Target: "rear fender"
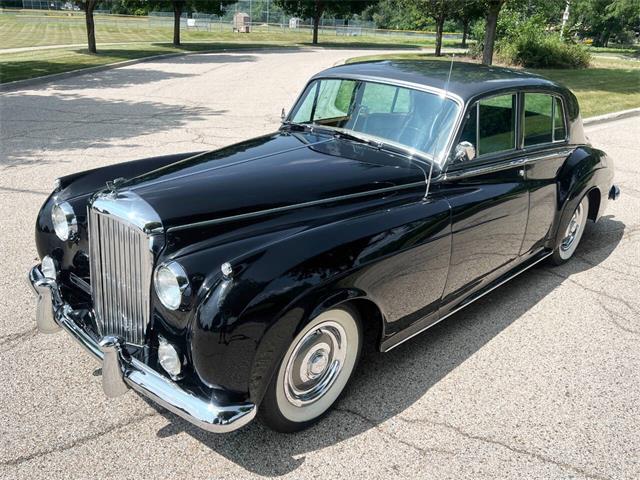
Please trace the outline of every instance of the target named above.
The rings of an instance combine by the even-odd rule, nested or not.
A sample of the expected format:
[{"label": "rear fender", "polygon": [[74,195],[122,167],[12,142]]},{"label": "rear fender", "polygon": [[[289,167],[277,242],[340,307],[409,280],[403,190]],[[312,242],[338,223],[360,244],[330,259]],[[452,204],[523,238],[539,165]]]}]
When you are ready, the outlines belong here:
[{"label": "rear fender", "polygon": [[607,193],[613,179],[613,170],[610,159],[603,151],[587,146],[580,146],[567,159],[559,171],[557,183],[557,213],[547,247],[553,249],[557,245],[558,236],[565,230],[561,227],[567,224],[578,204],[586,194],[595,188],[599,189],[601,200],[599,210],[603,211],[605,206]]}]

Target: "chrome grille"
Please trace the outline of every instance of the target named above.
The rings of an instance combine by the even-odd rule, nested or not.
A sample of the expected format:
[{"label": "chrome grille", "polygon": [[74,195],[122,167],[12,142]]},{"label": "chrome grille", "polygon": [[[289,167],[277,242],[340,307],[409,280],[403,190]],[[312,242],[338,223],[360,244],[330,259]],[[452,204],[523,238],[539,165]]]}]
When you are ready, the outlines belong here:
[{"label": "chrome grille", "polygon": [[89,234],[91,287],[95,313],[100,335],[116,335],[122,337],[127,342],[139,345],[143,345],[150,314],[150,293],[153,264],[153,255],[150,249],[150,239],[146,233],[128,222],[115,216],[89,208]]}]

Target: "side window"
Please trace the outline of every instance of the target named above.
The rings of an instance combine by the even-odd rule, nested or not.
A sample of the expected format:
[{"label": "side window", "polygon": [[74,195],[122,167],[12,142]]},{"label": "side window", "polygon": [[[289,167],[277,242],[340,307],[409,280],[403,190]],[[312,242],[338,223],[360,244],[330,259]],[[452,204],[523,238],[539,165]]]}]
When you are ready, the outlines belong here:
[{"label": "side window", "polygon": [[554,99],[554,132],[553,141],[563,141],[566,137],[566,132],[565,119],[562,102],[560,98],[556,97]]},{"label": "side window", "polygon": [[482,155],[515,149],[515,128],[516,94],[497,96],[482,100],[478,103],[479,113],[479,126],[477,152],[478,155]]},{"label": "side window", "polygon": [[475,148],[477,145],[477,104],[475,104],[469,111],[466,116],[464,126],[460,137],[459,142],[463,142],[465,141],[471,143]]},{"label": "side window", "polygon": [[549,95],[537,93],[525,93],[524,100],[524,146],[528,146],[553,142],[553,97]]}]

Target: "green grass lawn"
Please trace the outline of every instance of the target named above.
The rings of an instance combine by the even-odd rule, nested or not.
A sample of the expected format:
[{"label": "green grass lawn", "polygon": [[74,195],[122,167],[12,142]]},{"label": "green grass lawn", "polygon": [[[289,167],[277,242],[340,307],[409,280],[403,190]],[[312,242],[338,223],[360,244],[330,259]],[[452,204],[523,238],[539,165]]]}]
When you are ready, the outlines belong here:
[{"label": "green grass lawn", "polygon": [[[24,11],[20,14],[0,14],[0,36],[3,40],[0,50],[0,83],[31,78],[160,54],[228,49],[293,46],[310,46],[311,36],[310,30],[296,30],[261,27],[248,34],[240,34],[229,31],[229,25],[217,26],[210,31],[183,30],[181,34],[183,45],[178,49],[171,45],[173,31],[170,23],[159,25],[151,22],[145,17],[131,17],[96,15],[96,38],[98,46],[98,55],[89,55],[83,45],[87,42],[83,15],[69,12],[48,12]],[[369,36],[341,36],[320,31],[320,46],[328,47],[373,48],[419,48],[433,46],[433,40],[429,38]],[[61,46],[60,48],[10,52],[5,50],[14,48],[41,47],[44,46]],[[445,46],[455,46],[455,42],[445,41]]]},{"label": "green grass lawn", "polygon": [[[570,88],[579,100],[581,111],[583,118],[634,108],[640,107],[640,61],[625,59],[612,59],[595,56],[590,67],[586,69],[531,69],[531,71],[558,82]],[[409,52],[400,54],[358,57],[350,59],[349,62],[355,62],[386,59],[433,60],[437,59],[431,54]],[[449,58],[442,57],[438,60],[450,61]],[[467,58],[462,61],[472,61]]]}]

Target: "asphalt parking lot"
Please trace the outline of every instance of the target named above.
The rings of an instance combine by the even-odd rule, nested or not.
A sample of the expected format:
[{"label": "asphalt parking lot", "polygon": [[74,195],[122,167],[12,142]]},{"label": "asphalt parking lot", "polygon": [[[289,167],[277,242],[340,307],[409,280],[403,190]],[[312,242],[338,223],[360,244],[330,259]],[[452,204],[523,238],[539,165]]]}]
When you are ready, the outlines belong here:
[{"label": "asphalt parking lot", "polygon": [[622,196],[597,224],[590,223],[574,260],[561,267],[540,266],[524,274],[420,336],[386,354],[370,354],[364,358],[354,381],[334,411],[315,427],[295,435],[276,434],[256,423],[228,435],[206,434],[174,415],[161,411],[131,392],[112,401],[104,398],[99,377],[92,374],[97,364],[66,335],[36,335],[34,320],[34,297],[23,278],[36,259],[33,232],[34,219],[55,178],[75,171],[151,155],[215,148],[276,129],[282,107],[289,107],[310,75],[347,57],[373,53],[350,50],[225,53],[178,57],[80,76],[0,95],[0,478],[229,478],[264,477],[311,478],[415,478],[640,479],[640,146],[640,116],[588,127],[589,140],[613,156]]}]

